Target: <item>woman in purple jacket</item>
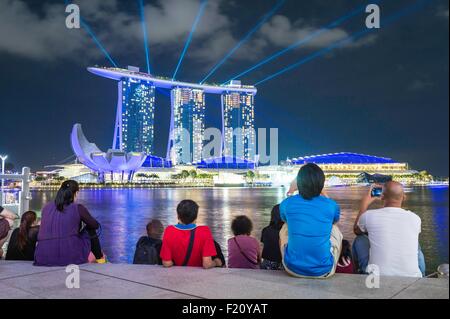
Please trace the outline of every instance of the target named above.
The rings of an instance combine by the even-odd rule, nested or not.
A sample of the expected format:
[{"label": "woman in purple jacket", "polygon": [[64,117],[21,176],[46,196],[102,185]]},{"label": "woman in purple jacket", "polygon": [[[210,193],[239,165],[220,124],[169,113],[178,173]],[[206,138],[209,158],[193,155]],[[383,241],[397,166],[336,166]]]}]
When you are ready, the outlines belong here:
[{"label": "woman in purple jacket", "polygon": [[101,225],[94,219],[83,205],[75,203],[76,197],[79,190],[78,182],[70,180],[63,182],[57,194],[55,201],[47,204],[42,210],[41,223],[35,255],[35,265],[40,266],[66,266],[70,264],[80,264],[87,263],[91,250],[99,263],[104,263],[104,258],[96,231]]}]

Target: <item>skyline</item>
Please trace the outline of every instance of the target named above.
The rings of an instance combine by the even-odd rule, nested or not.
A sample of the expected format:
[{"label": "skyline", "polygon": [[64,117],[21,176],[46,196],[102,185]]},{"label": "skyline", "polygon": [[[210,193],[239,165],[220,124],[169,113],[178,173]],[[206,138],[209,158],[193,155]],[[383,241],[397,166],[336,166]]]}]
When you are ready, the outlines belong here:
[{"label": "skyline", "polygon": [[[280,131],[280,159],[316,154],[346,151],[384,156],[408,162],[416,169],[426,169],[437,175],[448,175],[448,4],[444,1],[433,1],[432,5],[386,29],[375,33],[375,37],[354,42],[349,46],[321,57],[262,86],[256,98],[256,127],[278,127]],[[69,139],[71,126],[79,121],[100,146],[110,147],[112,125],[117,96],[113,84],[97,79],[85,71],[86,64],[106,64],[107,60],[96,52],[95,46],[86,35],[82,41],[89,56],[84,62],[61,56],[50,62],[44,57],[36,57],[36,52],[26,54],[0,48],[0,66],[9,76],[0,78],[3,95],[2,116],[9,105],[14,105],[18,112],[6,110],[8,117],[1,116],[0,151],[8,154],[17,167],[26,165],[36,169],[44,165],[54,164],[71,155]],[[322,0],[307,7],[288,0],[252,39],[270,43],[258,47],[261,52],[254,52],[247,47],[236,51],[236,58],[230,60],[217,70],[218,78],[227,78],[294,42],[296,37],[306,36],[301,27],[310,33],[327,21],[331,21],[365,1],[342,1],[326,6]],[[223,45],[224,49],[213,57],[201,57],[200,68],[197,56],[201,45],[210,41],[201,20],[179,72],[180,79],[201,79],[233,45]],[[337,38],[317,43],[315,47],[297,50],[242,79],[243,83],[252,84],[307,56],[360,29],[361,25],[353,21],[351,27],[332,31]],[[153,73],[169,75],[187,38],[181,36],[177,44],[152,43],[152,30],[148,36]],[[235,39],[244,34],[277,2],[267,1],[257,9],[247,1],[237,20],[240,26],[238,32],[231,28],[232,22],[223,23],[236,33]],[[120,66],[137,65],[145,69],[145,57],[142,53],[142,35],[139,42],[136,38],[135,49],[122,52],[112,49],[110,54],[120,61]],[[156,90],[160,114],[155,117],[155,131],[169,132],[168,114],[170,99]],[[213,106],[206,110],[207,126],[220,127],[220,100],[206,95],[206,104]],[[205,10],[205,18],[212,11],[223,19],[229,7],[220,1],[210,1]],[[383,12],[392,13],[414,1],[399,1],[394,4],[382,4]],[[110,45],[102,35],[102,27],[90,16],[88,21],[110,49]],[[44,150],[36,157],[37,149],[33,142],[35,136],[47,141],[49,145],[39,145]],[[164,156],[167,139],[161,138],[161,145],[155,145],[155,155]],[[280,43],[269,42],[282,30],[281,35],[291,34],[289,39],[276,38]],[[28,6],[28,11],[32,13],[45,8],[34,4]],[[145,1],[148,15],[156,1]],[[183,35],[187,36],[192,25],[186,21]],[[238,56],[241,51],[254,56],[252,60]],[[133,9],[120,8],[117,12],[125,12],[133,16]],[[44,81],[35,82],[29,78],[42,79],[43,70],[47,73]],[[14,125],[21,120],[27,125],[20,129]],[[17,93],[24,88],[26,97]],[[159,54],[160,46],[170,46],[163,50]],[[135,22],[141,22],[136,11]],[[147,18],[147,27],[153,30],[150,22]],[[197,13],[192,11],[191,23]],[[58,1],[45,1],[54,5]],[[199,1],[186,1],[198,5]],[[91,110],[91,116],[87,116],[87,110]]]}]

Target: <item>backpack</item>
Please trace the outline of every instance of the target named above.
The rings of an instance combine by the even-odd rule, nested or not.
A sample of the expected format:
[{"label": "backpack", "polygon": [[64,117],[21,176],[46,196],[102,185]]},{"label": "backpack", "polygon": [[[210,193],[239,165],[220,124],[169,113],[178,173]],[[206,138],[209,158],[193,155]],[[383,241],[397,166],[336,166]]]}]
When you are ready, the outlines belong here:
[{"label": "backpack", "polygon": [[160,240],[156,240],[148,237],[141,237],[136,245],[136,249],[134,257],[133,264],[139,264],[156,265],[161,264],[160,253],[162,243]]}]

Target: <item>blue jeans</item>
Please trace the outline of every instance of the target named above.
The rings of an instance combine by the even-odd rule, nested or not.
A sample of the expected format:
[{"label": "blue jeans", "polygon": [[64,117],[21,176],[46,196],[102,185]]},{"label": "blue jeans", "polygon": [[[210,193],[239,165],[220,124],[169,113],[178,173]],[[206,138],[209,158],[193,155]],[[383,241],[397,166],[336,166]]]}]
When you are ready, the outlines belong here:
[{"label": "blue jeans", "polygon": [[[370,243],[369,239],[367,235],[360,235],[355,238],[353,244],[352,251],[354,260],[356,264],[358,273],[364,274],[368,265],[369,261]],[[419,268],[423,276],[425,276],[426,265],[425,262],[425,258],[420,246],[419,244],[418,253],[418,258]]]}]

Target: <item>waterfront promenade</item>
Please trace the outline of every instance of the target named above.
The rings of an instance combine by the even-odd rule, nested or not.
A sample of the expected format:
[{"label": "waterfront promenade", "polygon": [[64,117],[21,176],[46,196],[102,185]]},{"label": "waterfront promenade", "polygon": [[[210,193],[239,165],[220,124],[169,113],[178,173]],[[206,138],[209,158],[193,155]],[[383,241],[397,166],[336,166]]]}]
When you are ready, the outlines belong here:
[{"label": "waterfront promenade", "polygon": [[204,270],[200,268],[190,268],[176,267],[168,269],[158,266],[119,264],[93,264],[80,266],[80,289],[67,289],[65,283],[67,275],[64,267],[34,267],[31,262],[0,261],[0,299],[25,298],[23,299],[56,298],[71,299],[114,298],[203,299],[267,299],[271,298],[284,299],[380,299],[449,299],[449,281],[445,279],[427,279],[388,277],[381,277],[379,289],[368,289],[365,284],[366,276],[338,274],[327,280],[317,280],[292,278],[279,271],[246,270],[234,269],[218,269]]}]

